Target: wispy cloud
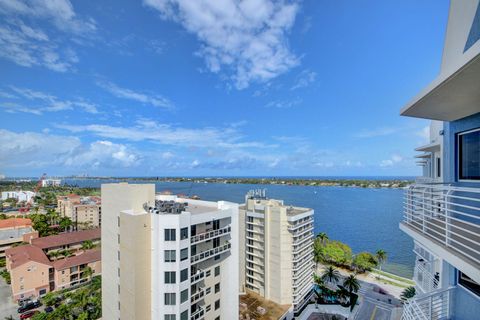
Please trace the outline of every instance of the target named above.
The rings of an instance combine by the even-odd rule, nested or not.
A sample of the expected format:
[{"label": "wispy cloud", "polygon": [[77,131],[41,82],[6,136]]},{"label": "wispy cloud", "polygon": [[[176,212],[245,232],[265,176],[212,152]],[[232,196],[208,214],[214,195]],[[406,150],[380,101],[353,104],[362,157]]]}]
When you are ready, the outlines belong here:
[{"label": "wispy cloud", "polygon": [[294,107],[302,103],[302,99],[298,98],[291,100],[280,100],[272,101],[266,104],[265,107],[270,108],[286,109]]},{"label": "wispy cloud", "polygon": [[380,163],[380,167],[390,167],[400,163],[405,159],[401,156],[396,154],[393,154],[389,159],[383,160]]},{"label": "wispy cloud", "polygon": [[306,87],[315,82],[317,75],[317,73],[313,71],[307,69],[300,72],[295,79],[295,83],[294,84],[290,89],[291,90],[295,90],[297,89]]},{"label": "wispy cloud", "polygon": [[172,20],[180,24],[191,33],[196,35],[201,42],[201,46],[197,54],[203,58],[209,71],[216,73],[225,72],[234,83],[237,89],[247,88],[251,82],[264,82],[274,78],[299,64],[299,58],[291,52],[287,42],[287,35],[294,23],[300,5],[295,1],[274,1],[270,0],[250,1],[215,1],[143,0],[146,5],[158,11],[163,19]]},{"label": "wispy cloud", "polygon": [[120,87],[112,82],[99,80],[96,84],[116,97],[130,100],[139,102],[143,104],[151,105],[156,107],[167,108],[173,108],[174,106],[172,102],[168,99],[160,95],[156,94],[151,94],[130,89]]},{"label": "wispy cloud", "polygon": [[[12,86],[11,85],[10,90],[6,95],[0,96],[0,107],[6,111],[12,113],[20,112],[29,113],[40,115],[46,112],[55,112],[78,109],[88,113],[95,114],[99,113],[96,105],[81,99],[67,100],[63,100],[53,95],[40,91]],[[33,102],[33,106],[29,105]]]}]

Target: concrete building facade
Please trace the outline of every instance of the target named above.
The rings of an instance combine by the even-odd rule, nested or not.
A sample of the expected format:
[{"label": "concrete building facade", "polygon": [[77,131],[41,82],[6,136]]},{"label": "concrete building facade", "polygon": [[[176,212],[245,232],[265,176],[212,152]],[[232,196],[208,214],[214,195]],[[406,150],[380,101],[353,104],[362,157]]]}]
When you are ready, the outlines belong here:
[{"label": "concrete building facade", "polygon": [[103,216],[104,224],[114,224],[112,228],[102,228],[102,259],[104,270],[109,270],[109,274],[103,277],[102,300],[103,316],[109,319],[177,319],[186,320],[209,319],[238,319],[238,205],[224,201],[212,202],[180,198],[170,195],[155,195],[154,185],[133,185],[121,183],[102,185]]},{"label": "concrete building facade", "polygon": [[101,198],[93,196],[84,197],[74,194],[57,197],[57,212],[63,217],[67,217],[71,219],[76,229],[86,229],[97,228],[101,226]]},{"label": "concrete building facade", "polygon": [[38,237],[38,233],[33,229],[31,220],[26,218],[10,218],[8,219],[0,220],[0,258],[5,258],[5,251],[13,246],[13,245],[22,243],[23,242],[30,242],[31,239]]},{"label": "concrete building facade", "polygon": [[4,191],[6,192],[2,192],[2,200],[4,201],[11,198],[15,199],[19,202],[29,202],[34,196],[35,198],[36,193],[31,191]]},{"label": "concrete building facade", "polygon": [[314,213],[313,209],[289,206],[284,204],[282,200],[266,199],[264,191],[251,191],[246,197],[245,204],[239,207],[240,239],[240,287],[241,291],[250,290],[260,295],[266,299],[281,305],[292,305],[292,313],[298,313],[309,300],[312,293],[313,277],[315,264],[313,258],[313,221]]},{"label": "concrete building facade", "polygon": [[[424,170],[422,177],[406,191],[405,200],[404,219],[400,224],[400,229],[413,238],[416,257],[414,276],[417,292],[416,296],[408,301],[404,309],[403,320],[452,319],[457,320],[478,319],[480,311],[480,94],[480,0],[451,0],[450,9],[441,69],[439,76],[409,104],[401,110],[402,115],[436,120],[431,127],[431,140],[429,144],[416,150],[424,152],[418,158],[427,159],[439,159],[437,167],[432,170]],[[422,165],[429,165],[428,161],[423,161]]]}]

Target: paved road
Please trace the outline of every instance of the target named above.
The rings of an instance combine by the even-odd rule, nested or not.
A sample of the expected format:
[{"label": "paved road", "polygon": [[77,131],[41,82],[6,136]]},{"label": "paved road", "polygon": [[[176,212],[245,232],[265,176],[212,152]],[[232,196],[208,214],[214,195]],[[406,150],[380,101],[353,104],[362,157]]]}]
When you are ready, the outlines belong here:
[{"label": "paved road", "polygon": [[16,319],[18,319],[18,315],[17,310],[18,306],[12,302],[10,286],[6,284],[6,283],[3,278],[0,278],[0,319],[2,319],[11,315]]},{"label": "paved road", "polygon": [[392,296],[384,294],[379,293],[374,291],[375,285],[364,282],[361,282],[361,288],[359,291],[359,300],[360,304],[359,309],[354,318],[356,320],[391,320],[392,310],[400,305],[400,301]]}]

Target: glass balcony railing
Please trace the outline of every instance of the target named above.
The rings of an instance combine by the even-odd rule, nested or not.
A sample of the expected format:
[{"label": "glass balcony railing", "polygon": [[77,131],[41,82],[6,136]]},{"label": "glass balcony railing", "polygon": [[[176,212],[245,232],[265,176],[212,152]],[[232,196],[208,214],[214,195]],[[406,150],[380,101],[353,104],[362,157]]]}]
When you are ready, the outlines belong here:
[{"label": "glass balcony railing", "polygon": [[191,263],[197,263],[221,254],[231,249],[231,244],[229,243],[224,244],[224,245],[204,251],[191,257]]},{"label": "glass balcony railing", "polygon": [[206,232],[193,236],[190,238],[191,244],[195,244],[200,242],[205,241],[222,236],[222,235],[229,234],[231,231],[231,226],[228,226],[223,228]]},{"label": "glass balcony railing", "polygon": [[203,307],[198,307],[196,311],[192,313],[190,318],[191,320],[195,320],[202,319],[204,316],[205,311],[204,311]]},{"label": "glass balcony railing", "polygon": [[205,278],[205,272],[203,270],[199,270],[193,275],[191,275],[191,284],[193,284],[200,281]]}]

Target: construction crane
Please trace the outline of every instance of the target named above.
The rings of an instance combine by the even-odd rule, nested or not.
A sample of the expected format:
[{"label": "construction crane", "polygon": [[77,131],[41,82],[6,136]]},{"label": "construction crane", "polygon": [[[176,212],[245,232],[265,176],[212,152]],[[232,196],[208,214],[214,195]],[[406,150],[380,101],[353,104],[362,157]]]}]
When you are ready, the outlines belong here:
[{"label": "construction crane", "polygon": [[[26,206],[19,209],[19,213],[25,214],[29,212],[32,204],[33,202],[33,198],[35,197],[31,197],[27,203]],[[43,174],[38,181],[37,184],[34,189],[35,194],[37,194],[39,190],[42,186],[42,181],[46,179],[47,175],[48,174],[44,173]]]}]

